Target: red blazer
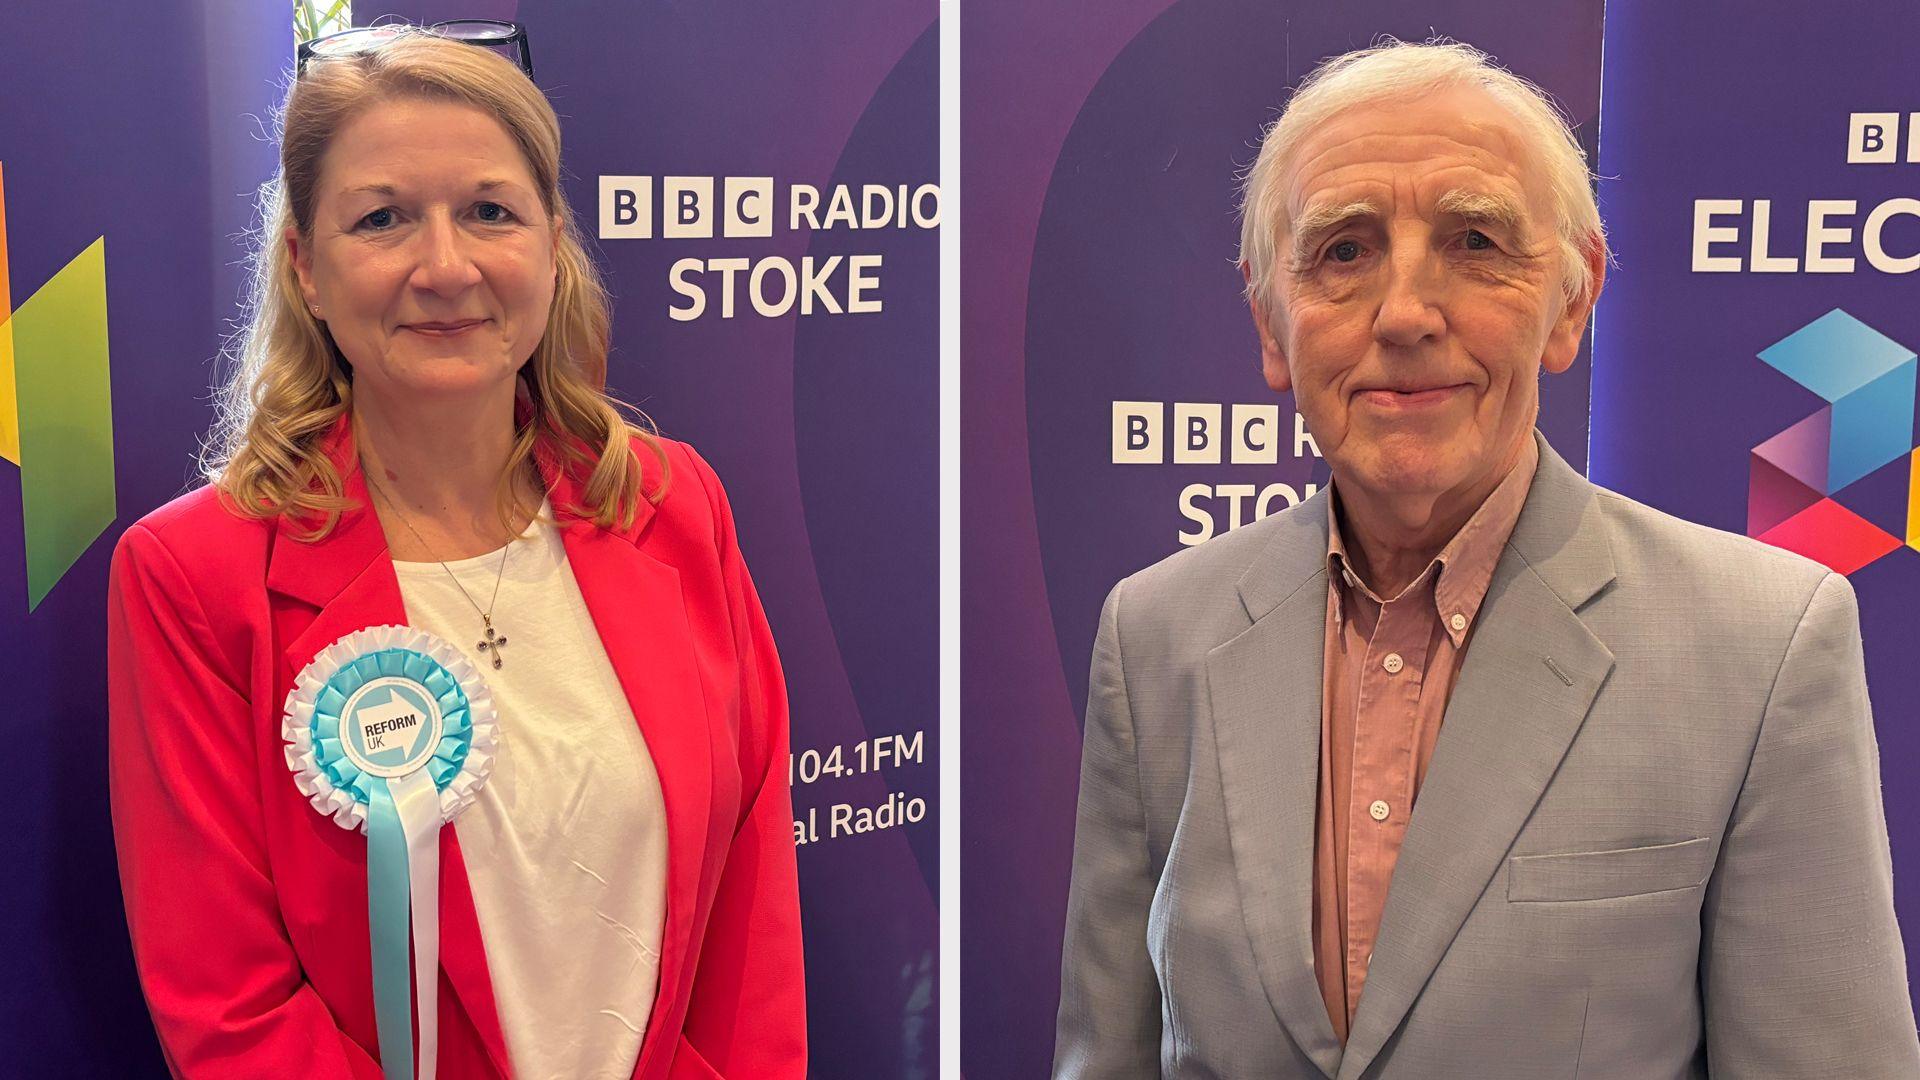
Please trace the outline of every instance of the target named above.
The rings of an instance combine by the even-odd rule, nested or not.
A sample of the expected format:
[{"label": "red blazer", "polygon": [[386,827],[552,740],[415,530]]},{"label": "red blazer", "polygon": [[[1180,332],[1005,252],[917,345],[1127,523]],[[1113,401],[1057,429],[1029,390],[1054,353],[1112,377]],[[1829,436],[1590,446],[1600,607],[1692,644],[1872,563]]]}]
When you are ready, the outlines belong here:
[{"label": "red blazer", "polygon": [[[114,553],[109,611],[110,765],[113,820],[132,945],[145,994],[172,1071],[186,1077],[380,1077],[371,984],[364,837],[320,816],[297,790],[281,749],[280,710],[294,677],[321,649],[350,631],[408,619],[384,538],[356,466],[345,487],[357,504],[320,543],[299,542],[293,523],[242,519],[220,506],[211,487],[196,490],[149,514],[123,534]],[[659,507],[643,506],[631,530],[613,532],[565,514],[577,487],[541,456],[572,571],[658,769],[670,834],[666,913],[657,995],[634,1073],[636,1080],[760,1079],[805,1076],[804,988],[788,769],[788,706],[775,646],[737,545],[728,503],[710,467],[686,445],[666,441],[672,485]],[[442,829],[439,1075],[451,1078],[509,1076],[508,1061],[456,828]],[[328,451],[344,466],[357,461],[344,419],[327,437]],[[651,489],[659,468],[651,452],[636,447]]]}]

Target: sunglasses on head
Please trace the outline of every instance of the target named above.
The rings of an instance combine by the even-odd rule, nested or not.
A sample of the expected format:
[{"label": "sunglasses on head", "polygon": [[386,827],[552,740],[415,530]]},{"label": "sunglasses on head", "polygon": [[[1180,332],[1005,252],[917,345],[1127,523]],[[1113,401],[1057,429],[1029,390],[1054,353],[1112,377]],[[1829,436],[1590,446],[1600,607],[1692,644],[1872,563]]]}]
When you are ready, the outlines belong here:
[{"label": "sunglasses on head", "polygon": [[405,33],[421,32],[494,50],[505,56],[508,48],[513,50],[511,57],[530,80],[534,74],[526,30],[518,22],[478,19],[442,21],[422,26],[400,23],[393,23],[349,29],[301,43],[296,52],[296,77],[303,75],[309,61],[358,55]]}]

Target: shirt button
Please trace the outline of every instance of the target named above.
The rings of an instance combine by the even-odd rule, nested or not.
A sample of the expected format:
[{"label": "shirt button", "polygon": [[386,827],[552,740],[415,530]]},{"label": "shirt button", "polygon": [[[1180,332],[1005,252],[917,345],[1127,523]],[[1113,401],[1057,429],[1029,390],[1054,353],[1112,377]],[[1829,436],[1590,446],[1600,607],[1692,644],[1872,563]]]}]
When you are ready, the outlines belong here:
[{"label": "shirt button", "polygon": [[1385,801],[1375,800],[1369,807],[1369,814],[1375,821],[1383,821],[1390,815],[1390,807]]},{"label": "shirt button", "polygon": [[1455,613],[1450,617],[1449,622],[1450,627],[1455,631],[1462,631],[1466,628],[1467,620],[1463,613]]},{"label": "shirt button", "polygon": [[1404,668],[1404,659],[1396,652],[1387,654],[1383,659],[1382,664],[1385,671],[1390,674],[1397,674]]}]

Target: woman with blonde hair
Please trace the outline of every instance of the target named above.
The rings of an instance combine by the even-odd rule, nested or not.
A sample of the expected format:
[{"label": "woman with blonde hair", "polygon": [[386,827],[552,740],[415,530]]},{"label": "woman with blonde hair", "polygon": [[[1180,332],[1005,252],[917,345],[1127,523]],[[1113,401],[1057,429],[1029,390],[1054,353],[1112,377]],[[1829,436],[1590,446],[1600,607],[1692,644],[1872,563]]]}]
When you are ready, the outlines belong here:
[{"label": "woman with blonde hair", "polygon": [[522,27],[471,22],[347,32],[306,45],[283,108],[280,175],[267,189],[250,314],[206,456],[207,484],[150,513],[123,535],[114,554],[109,631],[112,809],[128,918],[141,981],[171,1068],[180,1076],[794,1078],[805,1075],[804,1011],[784,681],[719,482],[697,453],[629,421],[606,392],[608,304],[559,185],[559,124],[532,79]]}]

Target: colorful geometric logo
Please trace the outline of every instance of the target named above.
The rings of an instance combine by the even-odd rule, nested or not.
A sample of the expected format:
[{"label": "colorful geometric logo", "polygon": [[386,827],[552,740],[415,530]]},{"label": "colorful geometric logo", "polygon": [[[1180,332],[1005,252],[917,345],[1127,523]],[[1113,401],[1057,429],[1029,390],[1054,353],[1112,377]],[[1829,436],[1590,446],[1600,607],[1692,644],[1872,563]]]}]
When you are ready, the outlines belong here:
[{"label": "colorful geometric logo", "polygon": [[4,174],[0,174],[0,457],[21,467],[22,509],[30,611],[40,603],[69,568],[116,517],[105,276],[104,237],[99,237],[14,310],[11,306],[6,237]]},{"label": "colorful geometric logo", "polygon": [[1820,561],[1841,574],[1850,574],[1904,545],[1920,548],[1920,457],[1914,445],[1917,354],[1837,308],[1812,321],[1759,354],[1760,359],[1828,403],[1751,450],[1747,535]]}]

